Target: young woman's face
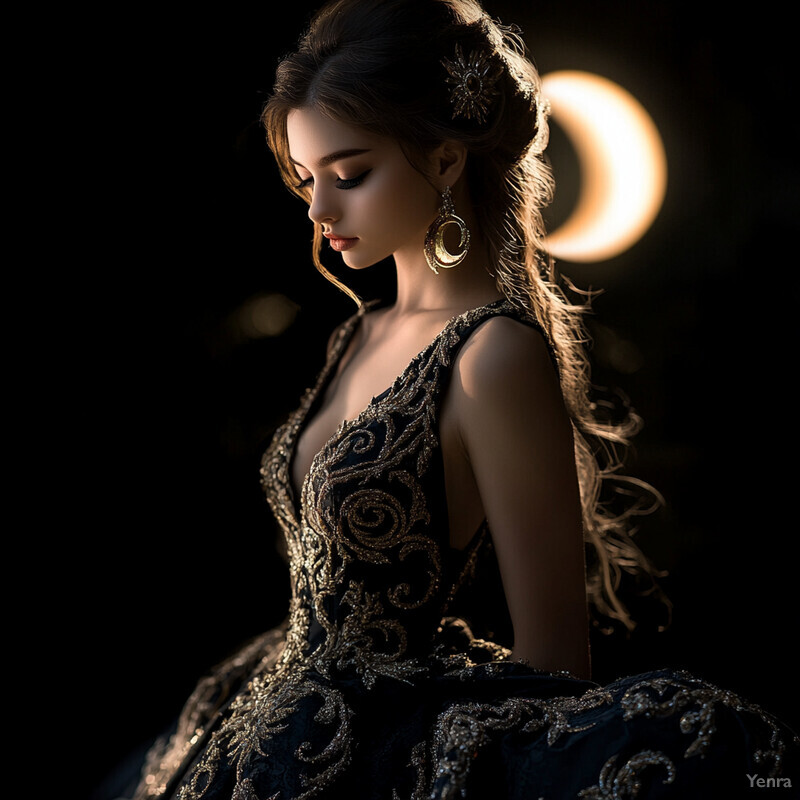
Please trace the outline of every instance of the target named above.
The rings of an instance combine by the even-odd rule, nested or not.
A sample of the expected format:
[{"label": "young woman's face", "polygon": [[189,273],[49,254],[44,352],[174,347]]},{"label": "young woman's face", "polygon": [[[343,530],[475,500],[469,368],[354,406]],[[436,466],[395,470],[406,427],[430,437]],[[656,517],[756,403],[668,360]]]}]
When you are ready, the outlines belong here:
[{"label": "young woman's face", "polygon": [[426,231],[437,214],[440,194],[425,177],[410,164],[397,142],[329,118],[312,108],[305,107],[290,112],[287,119],[288,148],[301,185],[311,189],[309,217],[320,224],[333,249],[341,252],[346,265],[356,269],[368,267],[391,255],[421,258]]}]

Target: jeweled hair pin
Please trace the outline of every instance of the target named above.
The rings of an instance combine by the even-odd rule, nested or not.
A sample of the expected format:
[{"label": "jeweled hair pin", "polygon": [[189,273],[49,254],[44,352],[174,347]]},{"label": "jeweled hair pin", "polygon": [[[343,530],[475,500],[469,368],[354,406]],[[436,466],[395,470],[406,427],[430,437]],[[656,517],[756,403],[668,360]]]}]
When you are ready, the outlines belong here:
[{"label": "jeweled hair pin", "polygon": [[446,80],[452,87],[450,97],[453,108],[452,118],[461,116],[482,123],[487,117],[494,99],[499,93],[495,87],[501,73],[499,66],[492,61],[488,54],[473,50],[465,59],[461,47],[458,43],[455,48],[455,60],[442,59],[442,63],[448,73]]}]

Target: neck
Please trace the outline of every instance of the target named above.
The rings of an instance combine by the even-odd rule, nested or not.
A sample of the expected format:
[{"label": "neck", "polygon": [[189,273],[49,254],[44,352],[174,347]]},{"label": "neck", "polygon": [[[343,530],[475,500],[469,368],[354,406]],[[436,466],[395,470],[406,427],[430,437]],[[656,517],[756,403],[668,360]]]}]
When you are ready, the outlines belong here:
[{"label": "neck", "polygon": [[421,247],[408,251],[398,251],[395,255],[397,275],[397,299],[393,308],[395,314],[410,314],[416,312],[442,310],[456,314],[503,297],[496,287],[495,280],[488,272],[488,260],[483,243],[473,232],[472,245],[464,261],[452,268],[440,268],[437,275],[429,268]]}]

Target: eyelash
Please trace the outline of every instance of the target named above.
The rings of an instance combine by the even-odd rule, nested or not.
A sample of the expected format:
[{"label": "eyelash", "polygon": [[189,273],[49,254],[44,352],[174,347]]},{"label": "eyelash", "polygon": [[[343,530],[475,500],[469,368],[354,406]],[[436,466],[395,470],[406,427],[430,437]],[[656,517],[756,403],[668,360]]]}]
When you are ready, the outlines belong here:
[{"label": "eyelash", "polygon": [[[360,175],[351,179],[346,179],[338,178],[336,182],[337,189],[348,190],[356,187],[362,183],[363,181],[371,171],[370,168]],[[313,185],[313,178],[309,178],[299,182],[296,187],[299,189],[303,189]]]}]

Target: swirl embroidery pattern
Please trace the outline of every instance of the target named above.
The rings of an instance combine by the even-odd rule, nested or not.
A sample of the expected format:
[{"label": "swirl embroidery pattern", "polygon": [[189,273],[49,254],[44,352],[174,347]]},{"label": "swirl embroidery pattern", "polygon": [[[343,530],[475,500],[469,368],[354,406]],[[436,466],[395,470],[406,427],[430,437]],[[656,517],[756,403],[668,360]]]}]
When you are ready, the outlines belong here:
[{"label": "swirl embroidery pattern", "polygon": [[[483,796],[497,788],[504,790],[502,771],[520,776],[516,797],[543,795],[540,763],[552,763],[553,774],[573,781],[547,797],[634,798],[649,775],[678,788],[682,764],[699,762],[714,749],[716,724],[723,710],[754,720],[750,760],[780,774],[786,750],[785,730],[760,710],[689,676],[666,672],[603,687],[560,673],[543,673],[510,659],[510,651],[499,643],[474,637],[466,620],[448,615],[452,602],[491,557],[491,538],[485,521],[464,554],[449,547],[443,468],[438,435],[438,414],[447,377],[459,348],[477,326],[499,314],[536,325],[504,299],[454,317],[393,383],[354,419],[342,423],[314,459],[297,501],[289,475],[299,433],[314,409],[366,310],[362,309],[339,327],[320,375],[289,419],[278,429],[262,460],[262,483],[285,540],[292,593],[286,622],[253,642],[201,683],[185,709],[173,736],[153,749],[135,800],[158,797],[191,800],[302,800],[342,789],[357,800],[423,800]],[[616,747],[604,730],[638,725],[643,732],[633,748]],[[584,739],[593,743],[592,759],[582,758],[580,775],[564,760],[573,742],[585,754]],[[480,765],[500,764],[489,780]]]}]

